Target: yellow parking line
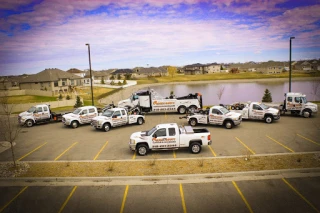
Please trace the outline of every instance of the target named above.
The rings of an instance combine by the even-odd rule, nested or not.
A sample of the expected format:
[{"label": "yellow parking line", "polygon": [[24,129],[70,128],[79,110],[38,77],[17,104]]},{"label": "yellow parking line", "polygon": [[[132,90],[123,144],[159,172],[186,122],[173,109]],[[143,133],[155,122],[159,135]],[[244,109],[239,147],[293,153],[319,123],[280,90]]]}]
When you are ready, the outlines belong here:
[{"label": "yellow parking line", "polygon": [[176,158],[176,154],[174,150],[173,153],[173,157]]},{"label": "yellow parking line", "polygon": [[271,140],[277,143],[286,149],[292,152],[293,154],[294,152],[294,151],[288,147],[279,142],[267,135],[265,136],[267,137]]},{"label": "yellow parking line", "polygon": [[55,161],[59,159],[59,158],[69,150],[75,145],[79,142],[76,142],[74,143],[68,148],[57,157],[53,160]]},{"label": "yellow parking line", "polygon": [[46,141],[45,143],[39,146],[33,150],[21,157],[16,161],[19,161],[26,157],[34,152],[39,149],[46,144],[48,143]]},{"label": "yellow parking line", "polygon": [[182,184],[180,184],[180,193],[182,202],[183,212],[186,213],[187,213],[185,201],[184,196]]},{"label": "yellow parking line", "polygon": [[296,189],[284,178],[282,178],[282,180],[298,195],[311,207],[317,212],[320,213],[320,211],[309,201]]},{"label": "yellow parking line", "polygon": [[238,142],[240,143],[250,151],[252,155],[253,154],[254,156],[255,152],[252,152],[254,151],[250,149],[246,144],[242,142],[239,138],[235,137]]},{"label": "yellow parking line", "polygon": [[253,211],[250,205],[247,201],[246,199],[240,190],[235,181],[232,181],[233,184],[236,189],[244,202],[246,205],[250,213],[253,213]]},{"label": "yellow parking line", "polygon": [[132,158],[133,161],[136,157],[136,152],[135,150]]},{"label": "yellow parking line", "polygon": [[108,140],[104,145],[99,151],[96,156],[95,156],[93,160],[96,160],[102,151],[106,146],[108,144]]},{"label": "yellow parking line", "polygon": [[299,134],[296,135],[308,141],[320,146],[320,144],[314,141],[303,136]]},{"label": "yellow parking line", "polygon": [[69,195],[61,207],[58,213],[61,213],[67,204],[70,199],[77,188],[77,186],[74,186],[74,187]]},{"label": "yellow parking line", "polygon": [[210,145],[209,148],[214,156],[215,158],[217,156],[212,147]]},{"label": "yellow parking line", "polygon": [[128,193],[129,185],[127,185],[125,190],[122,203],[120,211],[120,213],[123,213],[126,200],[126,198]]},{"label": "yellow parking line", "polygon": [[29,187],[27,186],[26,186],[13,198],[5,205],[0,209],[0,213],[4,211],[3,210],[7,207],[21,194]]}]

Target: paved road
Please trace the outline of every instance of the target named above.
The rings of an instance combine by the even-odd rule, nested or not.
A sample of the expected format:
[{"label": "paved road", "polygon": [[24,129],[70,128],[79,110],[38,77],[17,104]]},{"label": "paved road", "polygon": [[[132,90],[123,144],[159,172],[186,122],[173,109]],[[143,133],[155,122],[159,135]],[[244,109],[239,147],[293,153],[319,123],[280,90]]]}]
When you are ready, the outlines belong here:
[{"label": "paved road", "polygon": [[320,176],[313,177],[287,178],[252,180],[235,180],[217,182],[197,183],[160,184],[148,185],[109,185],[105,182],[101,182],[96,185],[83,185],[81,182],[68,185],[44,186],[29,186],[28,184],[19,186],[0,186],[0,212],[39,212],[114,212],[183,212],[252,212],[301,212],[305,213],[310,212],[320,212]]},{"label": "paved road", "polygon": [[[176,114],[151,114],[146,116],[146,123],[142,125],[132,125],[115,128],[107,132],[94,130],[90,125],[85,125],[75,129],[66,127],[61,123],[54,123],[38,125],[28,128],[23,128],[16,142],[15,150],[16,158],[23,161],[86,160],[120,160],[145,159],[148,157],[142,156],[136,156],[128,147],[129,136],[136,131],[147,130],[159,123],[175,122],[181,125],[187,125],[186,119],[179,119],[180,115]],[[160,158],[165,158],[169,159],[176,158],[227,156],[232,156],[277,153],[288,153],[320,151],[320,116],[314,117],[307,119],[300,117],[295,117],[285,116],[271,124],[267,124],[261,121],[243,121],[241,125],[229,130],[219,126],[201,126],[208,128],[211,133],[213,144],[209,147],[204,147],[202,151],[199,155],[190,154],[188,150],[184,149],[173,151],[151,152],[150,155],[158,153]],[[11,154],[10,149],[0,153],[0,161],[11,161]]]}]

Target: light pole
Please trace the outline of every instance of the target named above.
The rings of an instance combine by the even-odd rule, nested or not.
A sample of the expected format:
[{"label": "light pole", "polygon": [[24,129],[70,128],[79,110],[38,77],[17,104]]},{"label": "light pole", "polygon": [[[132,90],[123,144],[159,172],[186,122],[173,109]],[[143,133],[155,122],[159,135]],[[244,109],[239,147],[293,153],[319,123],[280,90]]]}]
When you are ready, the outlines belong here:
[{"label": "light pole", "polygon": [[291,92],[291,73],[292,71],[291,62],[292,64],[291,59],[291,55],[292,43],[292,39],[295,39],[295,37],[290,37],[290,46],[289,50],[290,48],[289,53],[289,92]]},{"label": "light pole", "polygon": [[88,50],[89,60],[90,74],[90,78],[91,92],[92,106],[94,106],[93,92],[92,77],[91,63],[90,50],[90,44],[87,43],[86,45],[88,46]]}]

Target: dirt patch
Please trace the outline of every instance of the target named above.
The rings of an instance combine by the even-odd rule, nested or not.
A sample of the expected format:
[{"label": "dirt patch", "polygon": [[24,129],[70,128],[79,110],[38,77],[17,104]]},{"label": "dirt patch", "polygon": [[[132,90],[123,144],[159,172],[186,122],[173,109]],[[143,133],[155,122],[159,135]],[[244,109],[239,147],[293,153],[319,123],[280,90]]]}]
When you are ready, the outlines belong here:
[{"label": "dirt patch", "polygon": [[118,176],[137,176],[160,175],[174,175],[191,174],[216,173],[250,171],[272,170],[287,169],[316,168],[320,167],[320,153],[313,153],[309,154],[293,154],[270,156],[252,156],[245,161],[245,157],[225,158],[204,158],[185,160],[155,160],[151,158],[141,161],[134,161],[82,162],[52,162],[36,163],[28,162],[30,169],[18,177],[95,177]]}]

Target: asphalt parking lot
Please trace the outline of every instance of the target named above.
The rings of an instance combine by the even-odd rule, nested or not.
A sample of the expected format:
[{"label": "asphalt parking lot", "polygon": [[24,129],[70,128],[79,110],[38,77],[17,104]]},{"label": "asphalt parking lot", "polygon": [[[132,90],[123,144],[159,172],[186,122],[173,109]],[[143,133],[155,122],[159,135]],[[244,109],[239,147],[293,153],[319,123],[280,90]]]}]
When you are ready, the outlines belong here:
[{"label": "asphalt parking lot", "polygon": [[320,177],[304,177],[302,178],[286,178],[274,179],[235,181],[227,181],[203,183],[146,185],[107,185],[89,186],[79,185],[57,186],[0,186],[0,212],[44,212],[48,213],[53,212],[151,212],[217,212],[305,212],[319,212],[320,206],[319,200],[320,194]]},{"label": "asphalt parking lot", "polygon": [[[149,156],[138,156],[133,152],[129,150],[128,144],[130,136],[133,132],[147,130],[160,123],[165,123],[174,122],[180,125],[187,125],[186,119],[179,119],[180,114],[147,114],[146,121],[143,125],[130,125],[112,129],[108,132],[94,130],[90,125],[84,125],[74,129],[65,126],[61,123],[40,124],[30,128],[24,127],[16,140],[15,153],[16,159],[23,161],[57,161],[61,160],[68,161],[95,160],[126,160],[145,159]],[[164,158],[169,159],[176,158],[232,156],[280,153],[294,153],[320,151],[320,115],[308,119],[300,117],[283,116],[281,119],[271,124],[267,124],[261,121],[243,121],[241,125],[229,130],[219,126],[200,126],[208,128],[211,133],[212,145],[208,147],[203,147],[202,152],[197,155],[193,155],[186,149],[181,149],[173,151],[152,152],[148,155],[157,154],[159,159]],[[0,161],[10,161],[12,158],[10,149],[0,153]]]}]

